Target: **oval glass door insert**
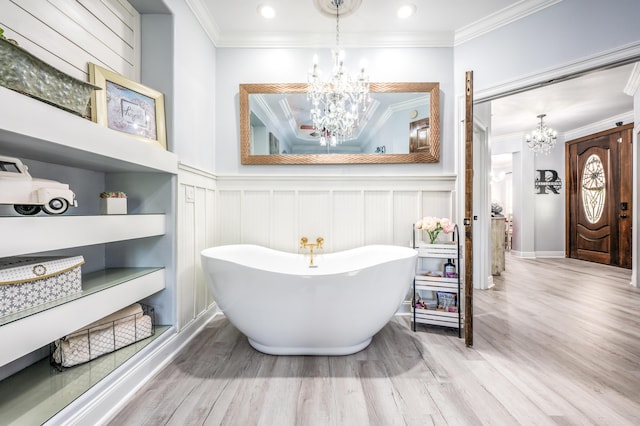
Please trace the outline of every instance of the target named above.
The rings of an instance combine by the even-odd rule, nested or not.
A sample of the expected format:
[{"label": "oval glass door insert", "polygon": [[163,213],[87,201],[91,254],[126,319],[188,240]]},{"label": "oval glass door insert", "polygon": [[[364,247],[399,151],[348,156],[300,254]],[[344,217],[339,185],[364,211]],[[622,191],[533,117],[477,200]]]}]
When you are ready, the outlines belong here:
[{"label": "oval glass door insert", "polygon": [[581,187],[583,210],[588,221],[593,224],[599,221],[603,213],[606,194],[605,177],[603,164],[599,156],[595,154],[591,154],[588,158],[585,164],[582,176],[582,183]]}]

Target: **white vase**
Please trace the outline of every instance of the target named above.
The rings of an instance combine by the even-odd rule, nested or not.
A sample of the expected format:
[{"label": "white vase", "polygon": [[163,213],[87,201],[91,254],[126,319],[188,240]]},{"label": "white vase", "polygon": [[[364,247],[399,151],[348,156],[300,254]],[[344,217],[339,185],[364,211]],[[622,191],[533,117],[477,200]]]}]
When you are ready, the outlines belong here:
[{"label": "white vase", "polygon": [[127,198],[101,198],[100,200],[101,214],[127,214]]}]

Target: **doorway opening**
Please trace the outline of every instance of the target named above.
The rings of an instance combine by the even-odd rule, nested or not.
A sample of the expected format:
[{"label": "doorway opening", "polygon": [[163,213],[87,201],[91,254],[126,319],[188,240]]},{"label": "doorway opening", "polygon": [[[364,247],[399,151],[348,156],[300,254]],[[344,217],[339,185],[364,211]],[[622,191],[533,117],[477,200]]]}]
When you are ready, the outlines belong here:
[{"label": "doorway opening", "polygon": [[[633,96],[623,92],[633,74],[634,64],[638,57],[573,75],[488,97],[478,99],[475,104],[489,110],[490,143],[487,149],[492,160],[507,156],[511,157],[512,172],[510,179],[512,197],[509,208],[503,194],[496,200],[493,190],[504,171],[501,166],[494,167],[494,161],[486,165],[486,177],[492,189],[491,201],[503,202],[502,210],[513,216],[509,229],[511,254],[520,257],[564,257],[570,254],[569,234],[572,225],[568,218],[569,210],[569,191],[574,191],[576,186],[569,187],[565,148],[567,142],[616,128],[618,123],[633,128],[634,116]],[[548,155],[533,154],[524,141],[525,135],[535,128],[537,115],[544,113],[546,125],[558,131],[557,144]],[[539,191],[536,187],[536,180],[540,175],[557,177],[557,185],[554,191]],[[632,265],[631,254],[631,228],[629,224],[624,238],[617,238],[629,242],[628,249],[621,246],[617,249],[619,255],[623,250],[628,256],[628,260],[619,260],[617,265]],[[615,215],[626,214],[620,208],[630,209],[633,200],[621,199],[615,202]],[[632,178],[623,178],[629,184],[631,192]],[[633,161],[632,155],[626,155],[629,160]]]}]

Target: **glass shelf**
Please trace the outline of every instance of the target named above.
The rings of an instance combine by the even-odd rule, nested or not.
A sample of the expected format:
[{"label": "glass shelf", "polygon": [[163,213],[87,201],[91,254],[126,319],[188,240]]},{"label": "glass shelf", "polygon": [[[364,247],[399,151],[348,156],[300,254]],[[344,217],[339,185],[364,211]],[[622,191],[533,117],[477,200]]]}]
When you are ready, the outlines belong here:
[{"label": "glass shelf", "polygon": [[111,353],[102,356],[84,364],[61,371],[50,365],[48,357],[28,367],[0,382],[0,411],[2,415],[2,424],[27,424],[32,425],[44,423],[105,377],[122,365],[133,356],[151,343],[165,332],[172,326],[155,326],[155,335]]},{"label": "glass shelf", "polygon": [[111,268],[90,273],[82,276],[82,291],[76,294],[65,297],[12,314],[0,318],[0,327],[13,322],[76,300],[140,277],[162,269],[164,268],[152,267],[154,268]]}]

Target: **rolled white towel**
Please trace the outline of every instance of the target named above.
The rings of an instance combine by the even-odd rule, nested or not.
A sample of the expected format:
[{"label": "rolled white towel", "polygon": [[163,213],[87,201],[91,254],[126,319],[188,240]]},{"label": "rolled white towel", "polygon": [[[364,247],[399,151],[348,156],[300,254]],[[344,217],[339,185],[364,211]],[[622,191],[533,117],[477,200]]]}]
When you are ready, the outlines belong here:
[{"label": "rolled white towel", "polygon": [[141,304],[135,303],[118,311],[113,313],[75,331],[65,336],[67,339],[73,337],[80,335],[85,334],[87,330],[96,331],[103,328],[110,328],[115,324],[128,321],[134,318],[139,318],[143,316],[143,310]]}]

